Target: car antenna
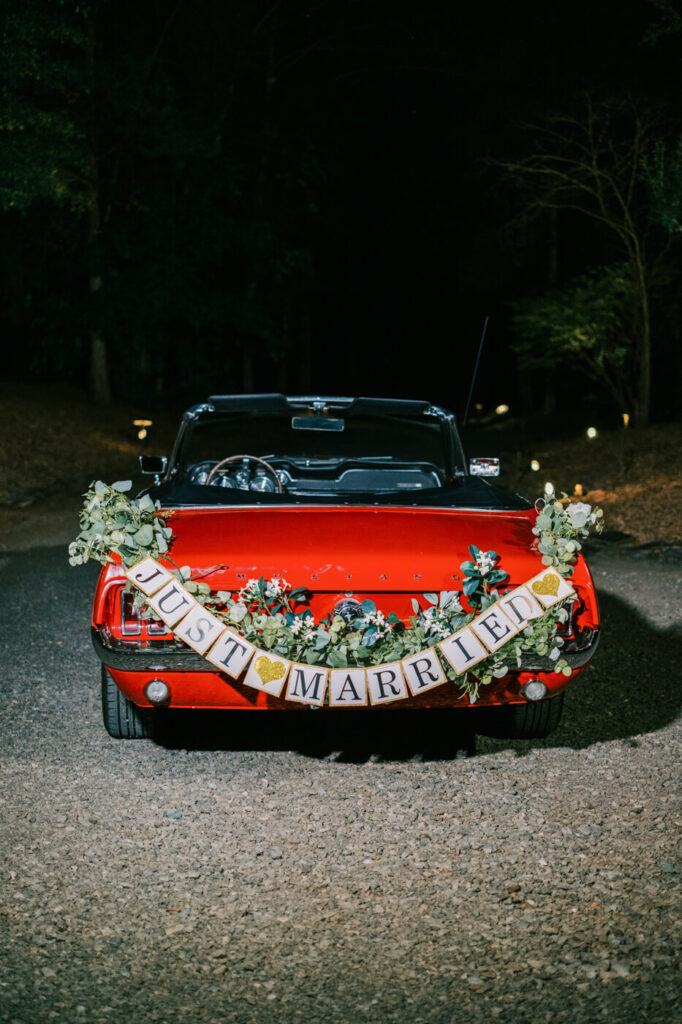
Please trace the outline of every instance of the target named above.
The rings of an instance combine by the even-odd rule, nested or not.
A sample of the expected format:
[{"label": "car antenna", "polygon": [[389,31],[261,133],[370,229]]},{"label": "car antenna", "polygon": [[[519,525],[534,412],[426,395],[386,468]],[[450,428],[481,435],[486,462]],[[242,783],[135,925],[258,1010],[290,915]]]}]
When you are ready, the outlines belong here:
[{"label": "car antenna", "polygon": [[484,322],[480,341],[472,378],[462,425],[465,426],[467,421],[471,400],[479,366],[481,355],[489,321],[489,316],[486,314]]}]

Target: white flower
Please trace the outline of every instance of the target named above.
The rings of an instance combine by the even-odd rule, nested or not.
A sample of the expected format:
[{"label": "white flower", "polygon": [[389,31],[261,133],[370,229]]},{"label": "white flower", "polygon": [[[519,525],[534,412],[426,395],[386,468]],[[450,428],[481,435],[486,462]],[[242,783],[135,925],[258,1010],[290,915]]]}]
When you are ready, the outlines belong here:
[{"label": "white flower", "polygon": [[290,627],[291,632],[296,636],[300,633],[302,629],[304,624],[304,620],[300,618],[295,618]]},{"label": "white flower", "polygon": [[290,584],[284,579],[280,577],[274,577],[266,583],[266,597],[271,598],[275,598],[280,596],[288,589],[290,589]]},{"label": "white flower", "polygon": [[480,552],[476,557],[476,563],[480,573],[483,576],[487,575],[492,569],[494,565],[494,559],[490,557],[489,553]]},{"label": "white flower", "polygon": [[259,598],[259,580],[254,578],[248,580],[246,584],[242,587],[238,593],[238,601],[241,602],[250,601]]}]

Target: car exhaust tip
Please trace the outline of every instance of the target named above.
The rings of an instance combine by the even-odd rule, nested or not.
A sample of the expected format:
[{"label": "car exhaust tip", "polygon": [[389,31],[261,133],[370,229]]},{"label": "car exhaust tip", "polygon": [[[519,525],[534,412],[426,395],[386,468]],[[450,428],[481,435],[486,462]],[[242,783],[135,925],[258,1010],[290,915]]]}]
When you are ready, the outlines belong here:
[{"label": "car exhaust tip", "polygon": [[532,679],[521,686],[521,691],[524,697],[529,701],[536,701],[541,699],[547,695],[547,686],[540,679]]},{"label": "car exhaust tip", "polygon": [[145,695],[152,705],[159,707],[166,707],[170,702],[171,696],[169,686],[162,680],[158,679],[154,679],[146,685],[144,691]]}]

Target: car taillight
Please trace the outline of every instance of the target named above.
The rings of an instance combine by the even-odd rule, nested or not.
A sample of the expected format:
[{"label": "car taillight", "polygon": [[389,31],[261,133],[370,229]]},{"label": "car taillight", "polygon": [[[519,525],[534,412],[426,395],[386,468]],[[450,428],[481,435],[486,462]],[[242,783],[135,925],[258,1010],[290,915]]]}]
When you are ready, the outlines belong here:
[{"label": "car taillight", "polygon": [[[121,594],[121,635],[126,636],[140,636],[143,631],[143,621],[138,610],[134,607],[134,597],[133,593],[124,589]],[[169,632],[168,627],[162,622],[151,620],[144,620],[147,634],[151,636],[166,636]]]},{"label": "car taillight", "polygon": [[576,628],[576,621],[579,613],[583,606],[581,601],[575,598],[564,603],[564,607],[568,613],[568,617],[565,622],[559,622],[557,629],[557,634],[562,637],[566,638],[574,636]]},{"label": "car taillight", "polygon": [[127,636],[137,636],[141,634],[142,630],[141,619],[138,610],[134,607],[133,594],[125,590],[122,592],[120,605],[121,611],[121,634]]}]

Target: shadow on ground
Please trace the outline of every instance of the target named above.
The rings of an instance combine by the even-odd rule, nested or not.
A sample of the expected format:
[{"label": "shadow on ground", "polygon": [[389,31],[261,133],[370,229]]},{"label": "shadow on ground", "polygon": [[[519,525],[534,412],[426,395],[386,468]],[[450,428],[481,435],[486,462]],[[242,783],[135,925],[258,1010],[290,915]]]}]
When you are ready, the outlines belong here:
[{"label": "shadow on ground", "polygon": [[251,712],[166,712],[156,742],[171,748],[253,750],[295,750],[306,756],[358,763],[370,760],[444,760],[511,748],[521,755],[537,748],[556,747],[584,748],[599,743],[622,739],[635,747],[639,736],[661,729],[675,720],[680,711],[681,697],[677,683],[681,635],[679,629],[657,630],[626,602],[609,594],[601,596],[602,640],[592,663],[568,690],[562,722],[556,732],[544,740],[490,739],[485,733],[494,733],[489,712],[475,709],[445,710],[404,710],[398,709],[331,711],[327,710]]}]

